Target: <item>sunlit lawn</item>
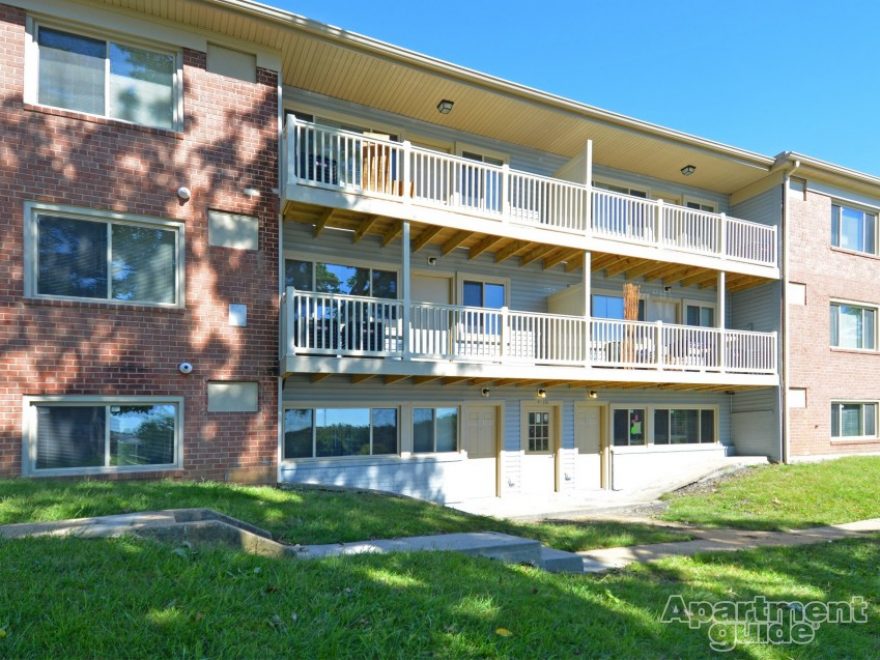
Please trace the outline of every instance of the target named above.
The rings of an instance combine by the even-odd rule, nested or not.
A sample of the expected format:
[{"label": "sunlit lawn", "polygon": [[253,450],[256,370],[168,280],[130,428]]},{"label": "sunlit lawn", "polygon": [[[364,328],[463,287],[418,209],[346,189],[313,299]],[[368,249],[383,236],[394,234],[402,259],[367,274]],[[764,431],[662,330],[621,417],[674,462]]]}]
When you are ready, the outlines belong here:
[{"label": "sunlit lawn", "polygon": [[837,460],[810,464],[774,465],[753,468],[741,475],[721,482],[715,492],[668,496],[669,509],[662,515],[662,519],[711,526],[721,526],[754,529],[780,529],[839,523],[880,517],[880,457],[850,457]]},{"label": "sunlit lawn", "polygon": [[171,508],[207,507],[267,529],[284,542],[305,544],[342,542],[415,535],[475,531],[498,531],[535,538],[557,549],[576,550],[688,539],[686,535],[647,525],[608,522],[555,524],[526,524],[470,515],[414,499],[367,493],[342,492],[311,489],[285,490],[269,487],[250,487],[207,482],[167,481],[53,481],[20,480],[0,480],[0,524],[56,520]]},{"label": "sunlit lawn", "polygon": [[672,559],[601,577],[551,575],[535,569],[444,553],[364,556],[323,560],[266,559],[221,548],[186,549],[133,539],[98,540],[34,538],[0,543],[0,657],[390,657],[409,658],[430,656],[691,658],[709,656],[708,627],[693,630],[683,623],[662,624],[659,620],[669,595],[682,594],[686,601],[749,600],[758,593],[772,600],[849,600],[854,596],[871,597],[869,624],[824,624],[810,646],[744,646],[741,657],[877,658],[880,623],[878,572],[880,545],[877,540],[851,541],[790,549],[770,549]]}]

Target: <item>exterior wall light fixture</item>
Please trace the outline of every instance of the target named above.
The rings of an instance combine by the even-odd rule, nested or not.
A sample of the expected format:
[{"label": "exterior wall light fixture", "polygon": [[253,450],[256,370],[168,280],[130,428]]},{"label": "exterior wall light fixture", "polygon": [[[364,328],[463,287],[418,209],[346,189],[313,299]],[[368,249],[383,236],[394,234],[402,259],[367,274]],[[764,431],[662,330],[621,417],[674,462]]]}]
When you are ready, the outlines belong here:
[{"label": "exterior wall light fixture", "polygon": [[682,175],[687,176],[691,176],[696,171],[696,166],[690,164],[683,167],[680,171]]},{"label": "exterior wall light fixture", "polygon": [[442,99],[436,106],[439,113],[444,115],[449,114],[452,110],[454,105],[454,101],[446,99]]}]

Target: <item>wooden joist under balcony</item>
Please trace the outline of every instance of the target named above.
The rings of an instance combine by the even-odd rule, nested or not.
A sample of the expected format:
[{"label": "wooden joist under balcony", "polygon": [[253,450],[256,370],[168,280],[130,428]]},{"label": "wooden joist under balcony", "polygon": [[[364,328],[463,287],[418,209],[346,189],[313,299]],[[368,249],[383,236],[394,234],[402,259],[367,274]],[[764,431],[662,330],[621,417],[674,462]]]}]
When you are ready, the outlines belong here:
[{"label": "wooden joist under balcony", "polygon": [[[567,272],[578,272],[583,269],[584,253],[573,248],[515,239],[476,231],[468,231],[419,222],[411,222],[411,249],[413,253],[432,247],[447,255],[455,250],[465,250],[469,259],[490,255],[496,263],[511,263],[523,267],[538,263],[542,269],[562,268]],[[402,222],[398,219],[339,208],[332,209],[300,202],[289,202],[286,208],[285,220],[312,226],[313,237],[321,237],[328,228],[350,232],[353,242],[366,244],[370,238],[380,247],[392,250],[398,249],[402,233]],[[603,272],[606,277],[622,277],[631,281],[660,282],[665,286],[677,285],[701,288],[716,288],[718,271],[712,269],[602,252],[593,252],[591,256],[591,271]],[[727,291],[734,292],[765,284],[772,280],[763,277],[727,272]]]},{"label": "wooden joist under balcony", "polygon": [[599,380],[593,381],[543,380],[525,377],[499,379],[483,378],[428,376],[408,376],[404,375],[384,376],[376,374],[336,375],[322,374],[299,374],[287,376],[286,381],[296,382],[303,380],[312,383],[328,380],[331,384],[362,384],[370,387],[380,384],[386,385],[393,384],[411,386],[432,385],[500,388],[504,387],[527,388],[540,388],[552,391],[562,389],[569,391],[576,390],[584,390],[585,394],[592,390],[599,392],[607,390],[649,389],[667,391],[735,392],[755,389],[755,386],[720,384],[675,383],[656,383],[609,381]]}]

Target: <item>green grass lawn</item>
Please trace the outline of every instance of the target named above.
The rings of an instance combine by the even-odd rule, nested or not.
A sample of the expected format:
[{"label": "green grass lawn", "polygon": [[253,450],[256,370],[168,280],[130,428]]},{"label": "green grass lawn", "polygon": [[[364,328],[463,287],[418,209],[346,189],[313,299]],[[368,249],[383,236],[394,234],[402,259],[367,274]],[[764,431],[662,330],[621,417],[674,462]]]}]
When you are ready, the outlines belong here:
[{"label": "green grass lawn", "polygon": [[681,594],[685,601],[749,600],[759,594],[771,600],[846,601],[860,595],[870,599],[868,624],[826,624],[818,630],[814,643],[806,646],[746,646],[732,657],[877,658],[880,625],[879,540],[846,541],[792,549],[779,548],[671,559],[600,577],[551,575],[535,569],[445,553],[364,556],[304,561],[262,558],[212,546],[191,550],[133,538],[97,540],[34,538],[0,542],[0,657],[414,657],[437,656],[548,657],[707,657],[709,652],[708,626],[692,630],[684,623],[659,622],[669,595]]},{"label": "green grass lawn", "polygon": [[837,460],[808,464],[763,466],[750,469],[746,473],[721,482],[715,492],[668,496],[669,508],[661,517],[666,520],[690,523],[697,525],[761,529],[781,529],[840,523],[880,517],[880,457],[850,457]]},{"label": "green grass lawn", "polygon": [[0,480],[0,524],[56,520],[171,508],[208,507],[267,529],[284,542],[305,544],[342,542],[415,535],[476,531],[497,531],[535,538],[552,547],[569,551],[689,539],[687,535],[648,525],[607,522],[551,524],[526,524],[470,515],[418,500],[387,495],[311,489],[285,490],[269,487],[250,487],[208,482],[167,481],[122,481],[52,480]]}]

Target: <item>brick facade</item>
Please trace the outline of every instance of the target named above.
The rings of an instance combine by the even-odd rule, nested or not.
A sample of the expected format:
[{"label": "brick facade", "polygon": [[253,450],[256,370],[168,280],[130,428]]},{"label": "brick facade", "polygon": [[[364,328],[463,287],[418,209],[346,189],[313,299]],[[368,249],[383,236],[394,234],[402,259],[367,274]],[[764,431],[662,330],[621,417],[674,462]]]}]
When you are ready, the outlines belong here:
[{"label": "brick facade", "polygon": [[[145,128],[71,112],[27,106],[23,104],[25,13],[0,4],[0,126],[0,197],[5,211],[0,218],[0,342],[0,476],[21,474],[22,396],[44,394],[160,395],[185,397],[184,464],[186,477],[235,478],[274,477],[277,451],[277,282],[278,263],[277,138],[277,73],[260,69],[256,85],[207,73],[205,53],[184,50],[184,129],[182,133]],[[185,224],[186,309],[158,309],[127,305],[24,299],[23,206],[27,200],[140,214],[181,221]],[[216,209],[258,216],[260,250],[246,251],[207,246],[207,209]],[[207,414],[206,383],[214,379],[259,381],[259,413]],[[248,304],[248,327],[238,328],[227,325],[228,304]],[[182,204],[175,193],[179,185],[191,188],[192,200]],[[184,359],[195,364],[194,374],[181,376],[176,367]],[[243,188],[258,188],[260,197],[246,197]]]},{"label": "brick facade", "polygon": [[841,251],[831,246],[831,197],[811,191],[807,193],[791,191],[789,195],[790,209],[790,281],[806,284],[806,305],[789,305],[791,344],[790,387],[806,388],[807,404],[804,409],[790,409],[790,447],[792,457],[831,454],[880,452],[880,442],[832,440],[830,410],[831,400],[880,400],[880,354],[830,348],[830,303],[834,298],[880,305],[880,258]]}]

